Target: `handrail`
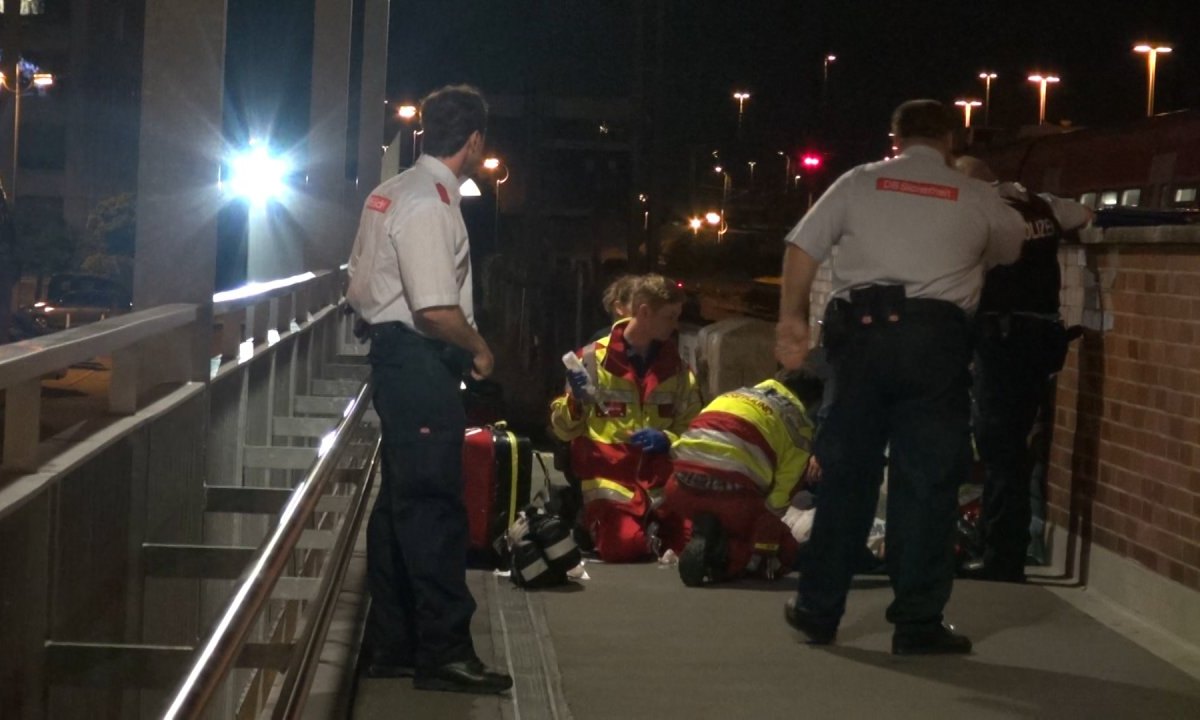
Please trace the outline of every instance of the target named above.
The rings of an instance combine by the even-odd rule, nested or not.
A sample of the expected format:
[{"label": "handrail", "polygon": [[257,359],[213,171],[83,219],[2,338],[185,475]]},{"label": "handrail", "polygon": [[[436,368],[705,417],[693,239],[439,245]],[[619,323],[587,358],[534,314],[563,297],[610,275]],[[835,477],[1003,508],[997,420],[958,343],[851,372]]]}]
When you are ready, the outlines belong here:
[{"label": "handrail", "polygon": [[272,720],[293,719],[301,716],[320,658],[321,650],[334,614],[347,567],[355,546],[359,528],[370,501],[370,490],[377,467],[381,462],[382,437],[378,437],[375,442],[362,484],[329,560],[329,570],[324,574],[316,598],[308,607],[304,625],[304,639],[292,654],[272,716]]},{"label": "handrail", "polygon": [[199,306],[192,304],[169,304],[124,315],[112,317],[84,326],[69,329],[28,340],[0,345],[0,389],[40,377],[47,372],[130,346],[138,342],[187,325],[195,321]]},{"label": "handrail", "polygon": [[163,718],[169,720],[177,718],[199,718],[232,667],[247,638],[260,611],[269,598],[305,528],[304,523],[312,514],[345,448],[367,409],[371,396],[372,382],[368,380],[348,407],[334,432],[322,439],[316,462],[292,494],[271,534],[259,549],[233,595],[221,613],[219,619],[202,644],[186,676],[174,693]]},{"label": "handrail", "polygon": [[259,304],[266,301],[293,293],[306,286],[312,287],[324,281],[328,281],[331,275],[340,275],[338,270],[323,270],[315,272],[308,272],[287,278],[261,283],[249,283],[239,288],[216,293],[213,297],[214,315],[222,315]]}]

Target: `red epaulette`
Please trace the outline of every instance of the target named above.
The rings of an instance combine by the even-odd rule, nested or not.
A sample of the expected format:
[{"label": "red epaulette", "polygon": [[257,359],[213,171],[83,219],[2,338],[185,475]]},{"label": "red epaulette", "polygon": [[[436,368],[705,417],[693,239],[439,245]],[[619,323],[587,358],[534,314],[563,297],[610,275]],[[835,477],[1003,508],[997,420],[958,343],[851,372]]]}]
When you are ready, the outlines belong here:
[{"label": "red epaulette", "polygon": [[368,199],[366,205],[368,209],[382,213],[386,213],[392,201],[387,197],[373,194]]},{"label": "red epaulette", "polygon": [[436,188],[441,199],[444,204],[450,205],[451,203],[450,197],[448,192],[444,185],[440,183],[435,183]]}]

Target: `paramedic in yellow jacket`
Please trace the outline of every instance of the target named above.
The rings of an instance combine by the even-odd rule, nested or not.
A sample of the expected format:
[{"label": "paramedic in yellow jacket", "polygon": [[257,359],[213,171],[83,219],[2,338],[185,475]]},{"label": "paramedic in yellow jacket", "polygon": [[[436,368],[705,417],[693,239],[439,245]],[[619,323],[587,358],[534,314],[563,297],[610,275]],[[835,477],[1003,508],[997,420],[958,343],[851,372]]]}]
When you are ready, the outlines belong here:
[{"label": "paramedic in yellow jacket", "polygon": [[636,279],[630,294],[630,316],[615,323],[610,334],[576,351],[585,371],[568,371],[568,392],[551,403],[551,425],[556,436],[571,443],[571,471],[582,480],[585,528],[591,534],[597,555],[606,562],[633,562],[659,552],[660,547],[680,553],[688,538],[687,522],[660,510],[661,492],[671,472],[670,446],[701,408],[695,376],[681,358],[674,338],[685,297],[680,287],[658,275],[646,275]]},{"label": "paramedic in yellow jacket", "polygon": [[793,565],[798,544],[784,518],[796,525],[802,518],[790,505],[793,495],[805,485],[802,481],[809,461],[814,427],[805,408],[819,405],[823,383],[808,371],[795,371],[720,395],[703,409],[673,446],[674,473],[665,490],[665,509],[692,520],[692,536],[680,558],[679,570],[682,581],[690,586],[732,579],[757,571],[765,571],[769,578]]}]

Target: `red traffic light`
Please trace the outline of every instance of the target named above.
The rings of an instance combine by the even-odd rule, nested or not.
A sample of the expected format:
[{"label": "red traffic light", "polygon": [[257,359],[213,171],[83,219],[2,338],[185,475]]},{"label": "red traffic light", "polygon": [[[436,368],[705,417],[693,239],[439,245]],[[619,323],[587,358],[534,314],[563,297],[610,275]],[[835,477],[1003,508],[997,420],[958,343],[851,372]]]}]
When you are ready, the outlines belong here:
[{"label": "red traffic light", "polygon": [[820,169],[823,163],[823,158],[820,154],[812,152],[804,154],[801,158],[801,166],[810,171],[814,171]]}]

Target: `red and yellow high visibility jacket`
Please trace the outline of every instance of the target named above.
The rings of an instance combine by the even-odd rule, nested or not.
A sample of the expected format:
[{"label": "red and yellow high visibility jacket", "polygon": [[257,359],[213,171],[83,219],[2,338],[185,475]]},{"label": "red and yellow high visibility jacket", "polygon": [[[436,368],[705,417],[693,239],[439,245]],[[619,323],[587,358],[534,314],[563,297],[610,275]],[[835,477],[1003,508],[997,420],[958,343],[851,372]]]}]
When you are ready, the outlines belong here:
[{"label": "red and yellow high visibility jacket", "polygon": [[801,480],[811,452],[813,426],[798,398],[781,383],[771,379],[752,387],[746,387],[723,394],[711,402],[694,420],[672,448],[676,478],[682,484],[703,487],[707,484],[722,483],[757,491],[765,497],[767,507],[776,514],[783,514]]},{"label": "red and yellow high visibility jacket", "polygon": [[651,365],[640,379],[628,358],[624,332],[627,321],[614,324],[611,334],[577,351],[596,388],[595,402],[585,408],[568,392],[551,403],[551,426],[556,436],[571,443],[571,470],[582,480],[585,500],[603,499],[626,503],[633,498],[632,485],[639,485],[654,496],[670,477],[671,463],[669,453],[645,454],[638,447],[628,444],[631,435],[641,428],[653,428],[664,431],[673,443],[701,408],[696,378],[681,359],[674,341],[662,343]]}]

